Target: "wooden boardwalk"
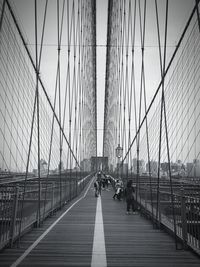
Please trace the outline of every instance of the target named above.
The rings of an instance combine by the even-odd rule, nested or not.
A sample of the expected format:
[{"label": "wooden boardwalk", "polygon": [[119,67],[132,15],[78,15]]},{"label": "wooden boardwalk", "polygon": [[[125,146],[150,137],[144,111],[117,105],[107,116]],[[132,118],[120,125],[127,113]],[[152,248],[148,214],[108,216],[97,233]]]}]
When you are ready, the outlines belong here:
[{"label": "wooden boardwalk", "polygon": [[[90,187],[87,193],[78,203],[76,199],[53,217],[47,219],[41,228],[36,228],[22,238],[20,248],[15,247],[11,249],[6,249],[0,253],[0,267],[9,266],[67,266],[71,267],[76,266],[91,266],[92,253],[93,249],[93,240],[95,225],[96,208],[97,200],[94,196],[93,187]],[[113,192],[111,187],[109,191],[106,190],[102,191],[101,203],[102,203],[103,220],[107,266],[120,267],[132,266],[139,267],[141,266],[146,267],[185,267],[200,266],[200,259],[190,251],[176,250],[173,239],[164,232],[153,228],[152,223],[138,214],[130,215],[126,215],[125,208],[125,202],[112,199]],[[17,265],[12,264],[25,252],[27,256]],[[102,266],[100,261],[95,266]],[[74,203],[74,206],[69,210],[67,209]],[[55,226],[48,230],[53,223]],[[30,249],[31,244],[35,245]],[[63,217],[59,219],[62,214]]]}]

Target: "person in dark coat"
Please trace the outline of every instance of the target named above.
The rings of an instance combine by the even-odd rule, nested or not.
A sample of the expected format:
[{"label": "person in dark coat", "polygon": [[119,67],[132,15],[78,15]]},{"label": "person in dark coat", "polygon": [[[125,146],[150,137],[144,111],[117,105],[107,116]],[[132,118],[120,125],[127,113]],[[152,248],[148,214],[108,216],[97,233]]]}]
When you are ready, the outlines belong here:
[{"label": "person in dark coat", "polygon": [[96,197],[100,196],[99,195],[99,184],[97,180],[94,182],[95,196]]},{"label": "person in dark coat", "polygon": [[126,189],[125,190],[125,194],[127,206],[126,208],[127,214],[130,214],[130,209],[132,209],[133,214],[135,211],[135,207],[134,194],[134,190],[135,192],[133,185],[132,180],[129,180],[127,183]]}]

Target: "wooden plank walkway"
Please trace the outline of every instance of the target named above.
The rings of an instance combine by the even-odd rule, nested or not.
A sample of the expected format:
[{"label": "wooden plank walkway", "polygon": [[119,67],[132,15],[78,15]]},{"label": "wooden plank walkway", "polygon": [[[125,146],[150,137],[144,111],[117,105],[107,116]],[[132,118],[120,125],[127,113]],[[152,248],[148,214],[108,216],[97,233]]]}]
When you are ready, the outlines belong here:
[{"label": "wooden plank walkway", "polygon": [[[107,267],[116,266],[124,267],[128,266],[137,267],[143,266],[144,267],[185,267],[200,266],[200,258],[189,251],[180,250],[176,251],[173,239],[167,234],[162,231],[153,228],[152,223],[138,214],[130,215],[126,215],[126,202],[111,199],[114,191],[108,191],[104,190],[101,197],[104,227]],[[32,231],[22,238],[20,248],[15,247],[11,249],[7,249],[0,253],[0,266],[3,267],[11,266],[24,252],[39,237],[65,212],[66,213],[57,223],[30,252],[22,261],[18,266],[67,266],[71,267],[76,266],[91,266],[96,209],[97,198],[95,198],[92,186],[83,199],[76,203],[77,199],[74,200],[75,205],[69,210],[70,204],[60,211],[55,216],[48,219],[41,228],[37,228]],[[100,262],[95,266],[102,266]]]}]

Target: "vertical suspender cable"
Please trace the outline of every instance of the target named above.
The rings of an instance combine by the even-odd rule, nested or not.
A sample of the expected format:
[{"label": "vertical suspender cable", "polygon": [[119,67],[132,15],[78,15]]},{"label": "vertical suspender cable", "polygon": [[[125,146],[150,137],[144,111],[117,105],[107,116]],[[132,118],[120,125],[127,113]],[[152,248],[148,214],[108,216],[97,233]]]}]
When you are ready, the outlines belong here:
[{"label": "vertical suspender cable", "polygon": [[[61,51],[60,44],[60,13],[59,0],[57,0],[57,35],[58,53],[58,90],[58,102],[59,108],[58,106],[59,112],[59,120],[61,126],[61,92],[60,69],[60,49]],[[61,175],[62,161],[62,136],[61,127],[59,129],[59,150],[60,154],[59,165],[59,199],[60,209],[62,206],[62,179]]]},{"label": "vertical suspender cable", "polygon": [[47,11],[48,4],[48,0],[46,0],[45,5],[44,17],[42,31],[41,41],[41,45],[40,49],[39,58],[38,69],[40,70],[41,61],[42,55],[43,42],[44,38],[44,34],[46,21]]},{"label": "vertical suspender cable", "polygon": [[[175,244],[177,250],[177,243],[176,224],[175,215],[174,204],[174,200],[173,189],[171,171],[170,159],[169,148],[168,131],[167,126],[166,109],[165,102],[164,89],[164,85],[165,77],[163,77],[163,76],[165,72],[166,52],[167,35],[168,15],[168,0],[166,0],[166,11],[165,30],[164,49],[164,54],[163,65],[161,69],[162,83],[162,90],[161,109],[161,117],[160,134],[159,153],[159,164],[160,162],[160,155],[161,145],[162,125],[162,109],[164,113],[165,132],[166,136],[167,151],[168,163],[168,167],[170,182],[171,199],[172,205],[172,209],[174,226]],[[157,211],[156,216],[157,218],[158,210],[158,203],[159,199],[157,198]],[[158,197],[159,191],[159,186],[158,189],[157,195]],[[159,51],[161,51],[160,45],[159,46]],[[162,62],[161,59],[161,57],[160,58],[160,62]],[[161,52],[160,53],[161,56]]]},{"label": "vertical suspender cable", "polygon": [[[129,31],[129,23],[128,26],[128,34],[126,34],[126,23],[127,19],[126,8],[126,0],[124,0],[124,36],[123,45],[126,48],[124,53],[125,55],[125,62],[124,67],[125,71],[124,72],[122,84],[123,84],[123,117],[122,136],[122,144],[123,150],[126,150],[127,143],[126,138],[126,118],[125,120],[126,114],[126,103],[127,99],[128,83],[128,49]],[[121,168],[122,172],[123,176],[124,174],[124,172],[123,163]]]},{"label": "vertical suspender cable", "polygon": [[[150,110],[159,92],[162,84],[162,80],[161,80],[153,97],[143,118],[140,125],[138,127],[136,134],[132,140],[131,144],[123,159],[123,161],[125,160],[132,147],[134,143],[135,142],[140,130],[143,125]],[[180,46],[187,30],[189,26],[194,14],[196,10],[196,6],[192,11],[190,16],[188,20],[180,38],[177,45],[169,62],[164,74],[162,79],[165,77],[168,72]],[[200,0],[196,0],[199,2],[200,2]]]},{"label": "vertical suspender cable", "polygon": [[[133,96],[134,112],[135,130],[136,133],[137,131],[137,109],[136,96],[136,92],[135,75],[135,52],[134,48],[135,44],[135,40],[136,22],[136,16],[137,0],[135,0],[134,9],[134,17],[132,33],[132,59],[131,76],[131,91],[133,86]],[[129,148],[131,145],[131,139],[129,142]],[[137,140],[136,138],[136,142],[137,144]],[[133,171],[132,169],[131,174]],[[130,151],[131,153],[131,150]]]},{"label": "vertical suspender cable", "polygon": [[[138,133],[137,142],[137,168],[136,185],[136,202],[138,202],[138,192],[140,196],[140,177],[139,179],[140,171],[139,161],[140,155],[140,132]],[[140,89],[139,106],[139,112],[138,125],[140,125],[141,121],[142,104],[142,100],[143,84],[143,54],[144,50],[142,46],[141,45],[142,57],[141,75],[140,84]],[[141,6],[140,1],[138,1],[139,3],[138,7],[139,9],[139,13],[140,27],[140,31],[141,39],[143,39],[142,31],[141,10]],[[146,5],[146,0],[145,0],[144,5],[144,13],[145,15]]]},{"label": "vertical suspender cable", "polygon": [[[128,103],[128,147],[129,147],[131,139],[131,119],[132,103],[132,77],[131,78],[130,93],[128,89],[128,101],[127,99]],[[128,27],[128,35],[129,33],[129,28],[132,24],[131,23],[131,18],[132,20],[131,14],[132,8],[131,4],[131,0],[129,0],[129,4]],[[130,150],[130,155],[128,157],[128,161],[127,159],[128,165],[128,170],[130,169],[131,165],[131,152]],[[128,48],[129,50],[129,37],[128,39],[127,49],[129,52]],[[129,174],[130,173],[127,173],[127,179]],[[133,70],[131,67],[131,71]],[[132,75],[132,71],[131,74]],[[132,66],[133,68],[133,65]],[[128,77],[127,78],[128,80]]]},{"label": "vertical suspender cable", "polygon": [[[163,103],[161,100],[161,108],[160,125],[160,129],[159,142],[159,146],[158,163],[158,169],[157,186],[157,194],[156,211],[156,220],[158,219],[159,199],[160,195],[159,197],[160,191],[159,193],[160,187],[160,163],[161,149],[161,145],[162,129],[162,125]],[[156,15],[157,27],[158,36],[159,54],[160,62],[161,76],[162,78],[162,61],[161,48],[160,35],[159,24],[158,13],[157,0],[155,0]]]},{"label": "vertical suspender cable", "polygon": [[[146,19],[146,0],[145,0],[144,5],[143,25],[143,32],[141,37],[142,55],[142,65],[141,82],[143,82],[144,99],[145,115],[147,111],[146,94],[145,75],[144,62],[144,49],[145,37]],[[148,162],[149,174],[150,190],[151,208],[152,218],[153,216],[153,204],[152,187],[151,170],[150,154],[149,141],[148,123],[147,116],[146,117],[146,132],[147,150],[147,154]]]},{"label": "vertical suspender cable", "polygon": [[36,69],[36,90],[37,108],[37,128],[38,146],[38,205],[37,220],[37,224],[40,225],[40,214],[41,196],[41,188],[40,169],[40,120],[40,116],[39,111],[40,113],[39,104],[39,85],[38,80],[39,82],[38,75],[39,77],[38,60],[38,51],[37,44],[38,46],[37,35],[37,0],[35,0],[35,43]]},{"label": "vertical suspender cable", "polygon": [[[136,148],[137,146],[137,130],[138,132],[137,125],[137,106],[136,95],[136,91],[135,74],[135,52],[134,48],[135,44],[136,25],[136,14],[137,4],[137,0],[135,0],[134,11],[134,20],[133,31],[132,52],[132,64],[133,80],[133,89],[134,105],[134,111],[135,117],[134,115],[135,124],[136,140]],[[132,151],[130,149],[132,145],[133,144],[129,144],[129,148],[128,151]],[[137,190],[136,193],[137,195]]]},{"label": "vertical suspender cable", "polygon": [[[58,117],[47,93],[43,83],[39,75],[38,74],[38,79],[40,83],[42,89],[49,104],[51,109],[54,114],[54,115],[59,127],[60,127],[65,140],[68,146],[68,147],[72,154],[75,160],[79,167],[79,164],[74,154],[66,136],[64,132]],[[26,51],[33,67],[36,72],[36,67],[29,50],[27,46],[24,38],[18,24],[14,14],[11,7],[9,3],[9,0],[6,0],[7,5],[13,19],[16,27],[17,29],[23,44]]]},{"label": "vertical suspender cable", "polygon": [[[43,42],[44,38],[45,26],[46,20],[47,10],[48,4],[48,0],[46,0],[45,5],[44,17],[42,30],[41,43],[39,56],[38,63],[38,72],[40,71],[40,67],[41,63],[42,55]],[[43,219],[44,217],[45,207],[46,201],[46,197],[47,185],[48,179],[46,181],[45,194],[45,198],[43,206]],[[48,178],[48,174],[47,173],[47,178]],[[49,170],[49,166],[48,164],[48,168]]]},{"label": "vertical suspender cable", "polygon": [[[29,146],[27,156],[27,160],[24,184],[23,191],[22,203],[21,208],[20,220],[19,231],[19,242],[20,244],[20,239],[21,233],[23,212],[24,204],[26,189],[27,180],[28,174],[29,165],[30,161],[30,157],[32,141],[34,125],[35,115],[37,99],[37,92],[35,92],[34,103],[33,107],[33,111],[31,127],[30,138],[29,142]],[[39,60],[38,69],[38,74],[39,74],[40,65],[41,61],[42,52],[42,48],[44,33],[45,24],[45,20],[44,19],[43,29],[41,45]],[[47,4],[48,0],[46,0],[45,12],[45,16],[46,18],[46,14]],[[39,204],[38,207],[39,209]],[[38,79],[38,75],[37,76]],[[37,43],[36,44],[37,46]]]}]

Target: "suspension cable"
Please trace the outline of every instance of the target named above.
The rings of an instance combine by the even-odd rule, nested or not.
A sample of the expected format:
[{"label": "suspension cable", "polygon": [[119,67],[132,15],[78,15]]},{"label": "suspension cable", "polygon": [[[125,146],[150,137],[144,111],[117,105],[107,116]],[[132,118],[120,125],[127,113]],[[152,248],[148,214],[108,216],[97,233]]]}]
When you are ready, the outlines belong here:
[{"label": "suspension cable", "polygon": [[[153,104],[160,90],[162,84],[162,80],[161,80],[153,97],[143,118],[140,125],[139,125],[136,133],[133,139],[132,140],[131,144],[122,161],[121,164],[123,163],[130,151],[144,123],[149,112],[150,111]],[[181,36],[177,44],[170,60],[167,66],[163,75],[162,79],[164,79],[169,70],[170,67],[181,44],[187,30],[189,26],[194,14],[196,10],[196,6],[192,11],[190,16],[183,31]],[[197,0],[199,4],[200,0]]]}]

